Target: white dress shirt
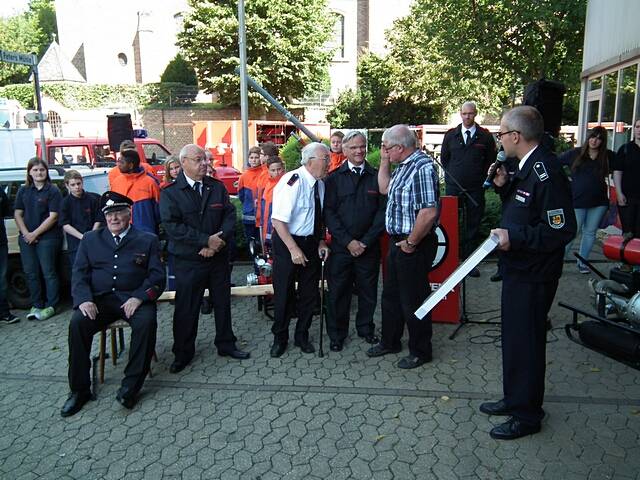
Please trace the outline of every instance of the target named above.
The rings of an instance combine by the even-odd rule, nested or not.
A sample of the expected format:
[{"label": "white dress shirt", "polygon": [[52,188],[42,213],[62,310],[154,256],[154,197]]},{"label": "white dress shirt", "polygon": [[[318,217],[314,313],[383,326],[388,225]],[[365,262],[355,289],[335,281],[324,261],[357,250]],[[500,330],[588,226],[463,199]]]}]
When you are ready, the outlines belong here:
[{"label": "white dress shirt", "polygon": [[[315,208],[314,191],[314,186],[317,181],[321,205],[323,205],[324,197],[324,181],[314,179],[304,165],[295,170],[285,173],[274,188],[272,206],[272,218],[288,224],[289,234],[297,236],[309,236],[314,234],[314,212]],[[297,180],[291,179],[294,175],[298,176]]]}]

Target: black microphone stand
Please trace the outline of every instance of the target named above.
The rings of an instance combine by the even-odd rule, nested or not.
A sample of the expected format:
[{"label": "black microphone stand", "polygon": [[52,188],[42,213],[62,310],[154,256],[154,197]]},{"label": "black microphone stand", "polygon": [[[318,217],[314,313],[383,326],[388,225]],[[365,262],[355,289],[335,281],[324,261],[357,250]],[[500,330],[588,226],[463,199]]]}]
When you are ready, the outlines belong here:
[{"label": "black microphone stand", "polygon": [[[466,200],[470,201],[476,208],[478,204],[475,200],[453,175],[447,171],[444,167],[437,159],[433,158],[434,162],[441,168],[446,178],[447,176],[451,179],[458,189],[466,198],[457,209],[462,212],[461,216],[462,220],[462,225],[466,236],[467,227],[467,213]],[[448,338],[452,339],[460,328],[465,324],[473,321],[468,319],[466,308],[466,275],[462,281],[461,285],[462,305],[462,310],[460,314],[459,324],[455,332]]]}]

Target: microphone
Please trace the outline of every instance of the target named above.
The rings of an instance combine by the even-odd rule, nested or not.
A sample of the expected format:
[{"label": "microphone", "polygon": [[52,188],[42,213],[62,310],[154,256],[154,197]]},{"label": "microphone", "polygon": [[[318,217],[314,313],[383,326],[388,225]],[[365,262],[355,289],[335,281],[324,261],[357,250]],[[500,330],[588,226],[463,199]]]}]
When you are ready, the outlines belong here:
[{"label": "microphone", "polygon": [[488,189],[493,185],[493,180],[495,177],[497,169],[506,161],[506,155],[504,150],[500,150],[497,154],[496,160],[494,164],[490,168],[489,174],[483,184],[483,188]]}]

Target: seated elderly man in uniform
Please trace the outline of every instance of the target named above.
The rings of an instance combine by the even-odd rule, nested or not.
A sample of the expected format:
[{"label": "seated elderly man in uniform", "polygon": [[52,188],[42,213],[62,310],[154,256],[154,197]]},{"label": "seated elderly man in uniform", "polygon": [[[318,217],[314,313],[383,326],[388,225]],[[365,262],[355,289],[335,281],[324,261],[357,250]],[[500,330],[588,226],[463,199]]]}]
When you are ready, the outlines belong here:
[{"label": "seated elderly man in uniform", "polygon": [[116,397],[117,401],[129,410],[136,404],[136,397],[148,372],[156,341],[157,319],[156,300],[165,288],[165,272],[159,258],[159,243],[156,235],[139,230],[130,224],[132,200],[124,195],[109,191],[101,196],[101,207],[106,219],[106,227],[86,233],[80,243],[74,267],[72,282],[72,293],[74,310],[69,327],[69,381],[71,394],[60,411],[63,417],[74,415],[92,398],[90,391],[90,354],[93,335],[115,320],[122,319],[129,323],[132,329],[129,360],[125,368],[125,376]]}]

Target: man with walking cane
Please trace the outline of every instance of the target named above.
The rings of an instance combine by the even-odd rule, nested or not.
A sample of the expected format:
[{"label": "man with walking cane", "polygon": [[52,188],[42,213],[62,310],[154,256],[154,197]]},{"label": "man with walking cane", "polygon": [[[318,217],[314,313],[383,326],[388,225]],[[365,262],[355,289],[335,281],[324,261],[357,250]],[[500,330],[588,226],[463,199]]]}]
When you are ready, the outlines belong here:
[{"label": "man with walking cane", "polygon": [[[326,175],[330,157],[328,147],[320,143],[314,142],[307,145],[302,151],[301,167],[285,174],[275,187],[273,196],[272,221],[274,232],[272,238],[273,256],[274,319],[272,330],[274,341],[270,353],[273,358],[279,357],[285,352],[289,337],[289,321],[293,313],[293,306],[297,303],[297,321],[294,338],[295,344],[303,353],[312,353],[316,350],[309,341],[309,330],[317,297],[317,290],[321,272],[321,258],[328,259],[329,250],[324,240],[324,226],[322,220],[322,206],[324,199],[324,184],[322,180]],[[298,294],[296,303],[295,281],[298,281]]]}]

